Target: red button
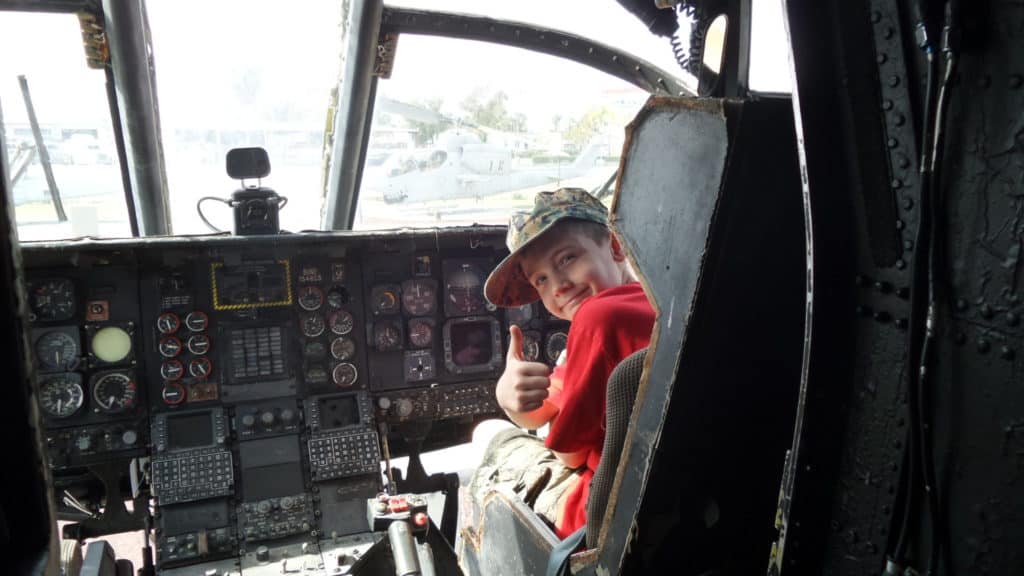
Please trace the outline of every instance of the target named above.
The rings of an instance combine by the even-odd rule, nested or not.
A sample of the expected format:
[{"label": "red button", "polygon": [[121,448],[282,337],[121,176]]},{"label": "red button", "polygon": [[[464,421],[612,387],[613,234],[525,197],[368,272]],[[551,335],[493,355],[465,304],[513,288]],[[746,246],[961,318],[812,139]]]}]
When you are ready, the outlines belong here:
[{"label": "red button", "polygon": [[408,503],[405,498],[400,496],[398,497],[392,497],[389,501],[389,508],[392,513],[402,512],[407,511],[409,507]]},{"label": "red button", "polygon": [[414,515],[413,520],[416,526],[422,527],[426,525],[428,521],[428,515],[422,512],[419,512]]}]

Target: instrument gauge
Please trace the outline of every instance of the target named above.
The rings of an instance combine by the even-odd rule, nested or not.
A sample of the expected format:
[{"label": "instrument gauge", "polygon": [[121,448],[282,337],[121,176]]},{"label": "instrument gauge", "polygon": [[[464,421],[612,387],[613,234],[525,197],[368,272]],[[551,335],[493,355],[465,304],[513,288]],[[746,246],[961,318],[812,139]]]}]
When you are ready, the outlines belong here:
[{"label": "instrument gauge", "polygon": [[327,302],[329,306],[336,309],[346,304],[350,301],[350,295],[347,289],[343,286],[334,286],[327,292]]},{"label": "instrument gauge", "polygon": [[163,313],[157,319],[157,329],[162,334],[173,334],[180,328],[180,319],[175,313]]},{"label": "instrument gauge", "polygon": [[471,315],[480,313],[485,306],[483,295],[483,283],[480,275],[470,264],[462,264],[459,269],[447,277],[446,289],[447,297],[446,305],[449,312],[456,315]]},{"label": "instrument gauge", "polygon": [[435,377],[435,369],[434,358],[430,351],[424,350],[416,351],[406,352],[405,359],[405,378],[407,382],[417,382]]},{"label": "instrument gauge", "polygon": [[553,364],[557,362],[562,352],[566,347],[567,341],[567,334],[563,332],[555,332],[548,335],[546,344],[545,345],[545,353],[549,362]]},{"label": "instrument gauge", "polygon": [[343,310],[338,310],[330,315],[328,320],[331,332],[337,335],[346,335],[352,331],[354,324],[354,318],[350,312]]},{"label": "instrument gauge", "polygon": [[377,350],[383,352],[402,349],[402,337],[400,329],[398,325],[392,322],[380,322],[374,325],[374,342]]},{"label": "instrument gauge", "polygon": [[35,320],[44,321],[54,321],[70,319],[73,315],[75,307],[75,293],[73,281],[67,279],[54,279],[33,284],[30,290],[29,303],[31,311],[35,316]]},{"label": "instrument gauge", "polygon": [[409,321],[409,338],[410,342],[414,347],[421,348],[428,348],[432,343],[434,324],[431,318],[417,318]]},{"label": "instrument gauge", "polygon": [[301,322],[302,332],[306,337],[316,337],[323,333],[325,329],[325,325],[323,317],[318,314],[311,314],[304,317]]},{"label": "instrument gauge", "polygon": [[305,371],[305,379],[306,383],[311,385],[322,384],[326,384],[328,381],[328,375],[325,367],[320,364],[312,364]]},{"label": "instrument gauge", "polygon": [[532,332],[525,332],[523,341],[522,350],[523,360],[530,362],[534,362],[539,361],[541,353],[541,338],[539,333],[530,331]]},{"label": "instrument gauge", "polygon": [[184,368],[182,364],[179,360],[173,359],[162,363],[160,367],[160,373],[162,378],[167,381],[175,381],[180,379],[184,374]]},{"label": "instrument gauge", "polygon": [[164,358],[172,358],[178,356],[183,348],[181,342],[176,336],[166,336],[161,339],[158,346],[159,352]]},{"label": "instrument gauge", "polygon": [[194,378],[202,380],[207,378],[211,374],[213,369],[212,363],[207,357],[198,357],[189,361],[189,372]]},{"label": "instrument gauge", "polygon": [[64,371],[74,369],[78,362],[79,345],[75,338],[66,332],[58,331],[45,332],[35,343],[35,351],[40,367],[44,370],[52,371],[59,370]]},{"label": "instrument gauge", "polygon": [[193,354],[199,356],[204,355],[210,350],[211,344],[210,338],[203,334],[198,334],[196,335],[190,336],[187,342],[187,349]]},{"label": "instrument gauge", "polygon": [[509,324],[514,324],[522,327],[527,325],[534,317],[534,306],[532,303],[518,307],[506,309],[506,317]]},{"label": "instrument gauge", "polygon": [[93,397],[100,411],[111,413],[123,412],[133,407],[136,399],[136,385],[134,381],[126,372],[107,372],[98,374],[94,379],[93,388]]},{"label": "instrument gauge", "polygon": [[352,386],[356,381],[358,377],[358,373],[356,368],[352,363],[343,362],[334,367],[332,374],[332,378],[336,386],[346,388]]},{"label": "instrument gauge", "polygon": [[387,284],[373,287],[371,291],[371,296],[372,310],[375,315],[384,314],[393,314],[398,312],[399,308],[399,296],[400,288],[396,285]]},{"label": "instrument gauge", "polygon": [[[128,331],[119,326],[106,326],[96,331],[92,336],[90,342],[90,348],[93,356],[100,361],[108,363],[115,363],[123,361],[132,353],[132,338]],[[181,346],[177,338],[170,337],[177,341],[179,351]]]},{"label": "instrument gauge", "polygon": [[185,319],[185,324],[188,329],[193,332],[202,332],[207,328],[209,319],[206,313],[197,310],[189,313]]},{"label": "instrument gauge", "polygon": [[436,281],[429,279],[415,279],[404,282],[402,286],[402,304],[408,314],[414,316],[422,316],[432,314],[436,306],[436,296],[437,286]]},{"label": "instrument gauge", "polygon": [[317,286],[304,286],[299,289],[297,300],[300,307],[307,311],[314,311],[319,309],[323,304],[325,297],[323,290]]},{"label": "instrument gauge", "polygon": [[40,406],[47,415],[56,418],[66,418],[77,412],[82,406],[84,399],[84,393],[81,383],[81,376],[75,373],[68,373],[54,376],[45,380],[40,384],[39,397]]},{"label": "instrument gauge", "polygon": [[345,337],[340,337],[333,340],[331,344],[331,354],[335,359],[344,361],[352,359],[354,357],[356,349],[355,343],[351,338]]}]

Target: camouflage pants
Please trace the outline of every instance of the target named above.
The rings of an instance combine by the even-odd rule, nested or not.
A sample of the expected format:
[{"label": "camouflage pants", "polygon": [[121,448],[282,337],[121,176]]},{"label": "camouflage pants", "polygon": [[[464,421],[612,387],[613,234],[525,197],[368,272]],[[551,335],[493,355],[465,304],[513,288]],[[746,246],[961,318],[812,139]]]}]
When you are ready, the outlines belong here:
[{"label": "camouflage pants", "polygon": [[517,495],[525,502],[549,525],[554,526],[558,519],[564,498],[579,479],[579,474],[564,465],[555,454],[545,447],[543,441],[517,428],[500,431],[494,436],[487,448],[480,466],[476,470],[468,487],[469,495],[473,500],[475,512],[481,506],[487,493],[494,490]]}]

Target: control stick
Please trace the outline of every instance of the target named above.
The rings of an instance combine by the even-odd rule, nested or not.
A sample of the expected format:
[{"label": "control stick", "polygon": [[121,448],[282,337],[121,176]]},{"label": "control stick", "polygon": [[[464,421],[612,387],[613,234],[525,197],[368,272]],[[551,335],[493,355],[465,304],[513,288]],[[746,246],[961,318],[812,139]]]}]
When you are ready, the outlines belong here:
[{"label": "control stick", "polygon": [[435,576],[435,571],[432,552],[429,545],[425,540],[430,524],[425,499],[421,496],[413,494],[391,496],[383,492],[376,497],[367,501],[367,513],[370,529],[375,532],[387,531],[394,561],[396,576]]}]

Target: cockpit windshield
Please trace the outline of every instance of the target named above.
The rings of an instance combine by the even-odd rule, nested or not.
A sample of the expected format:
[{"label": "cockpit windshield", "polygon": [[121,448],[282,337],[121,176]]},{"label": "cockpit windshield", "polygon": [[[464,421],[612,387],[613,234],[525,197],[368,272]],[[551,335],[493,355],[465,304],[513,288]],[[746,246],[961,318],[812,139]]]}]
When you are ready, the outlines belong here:
[{"label": "cockpit windshield", "polygon": [[[261,146],[268,151],[273,171],[262,183],[288,198],[289,206],[280,213],[281,228],[293,231],[321,229],[323,142],[332,90],[336,87],[341,61],[344,15],[341,0],[287,3],[262,0],[148,0],[147,5],[156,62],[157,89],[173,229],[176,235],[211,232],[196,216],[196,202],[203,196],[227,197],[240,184],[225,173],[225,152],[232,147]],[[207,218],[222,230],[231,230],[231,211],[217,203],[203,203]]]}]

